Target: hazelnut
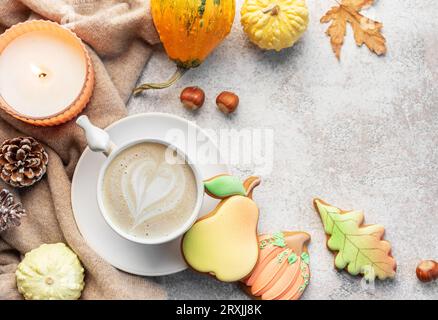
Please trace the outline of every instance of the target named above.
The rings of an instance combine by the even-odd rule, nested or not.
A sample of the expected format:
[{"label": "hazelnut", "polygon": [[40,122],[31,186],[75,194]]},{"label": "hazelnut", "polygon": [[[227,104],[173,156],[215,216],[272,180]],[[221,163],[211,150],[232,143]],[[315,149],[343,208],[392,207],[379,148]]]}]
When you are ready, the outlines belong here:
[{"label": "hazelnut", "polygon": [[438,263],[432,260],[422,260],[417,267],[416,272],[418,279],[423,282],[429,282],[433,280],[438,278]]},{"label": "hazelnut", "polygon": [[231,113],[235,111],[239,103],[239,97],[235,94],[231,92],[225,91],[223,91],[217,96],[216,101],[217,106],[219,110],[220,110],[224,113],[227,114]]},{"label": "hazelnut", "polygon": [[181,92],[180,99],[183,105],[188,109],[192,110],[196,110],[200,108],[203,104],[205,99],[205,95],[204,91],[200,88],[196,86],[192,87],[187,87]]}]

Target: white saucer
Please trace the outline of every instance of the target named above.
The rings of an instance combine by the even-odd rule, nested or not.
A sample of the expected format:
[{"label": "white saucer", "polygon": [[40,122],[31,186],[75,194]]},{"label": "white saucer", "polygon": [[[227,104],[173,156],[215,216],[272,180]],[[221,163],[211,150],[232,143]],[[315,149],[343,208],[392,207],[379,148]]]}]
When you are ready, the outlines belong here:
[{"label": "white saucer", "polygon": [[[109,227],[100,213],[97,202],[96,188],[99,170],[105,159],[103,154],[96,153],[87,148],[82,155],[78,163],[73,177],[71,198],[73,211],[78,228],[89,246],[106,261],[120,270],[139,275],[148,276],[158,276],[172,274],[188,268],[182,257],[180,247],[181,238],[162,245],[143,245],[134,243],[121,237]],[[204,131],[193,123],[173,115],[162,113],[148,113],[128,117],[112,124],[106,130],[110,135],[111,139],[116,145],[143,138],[157,138],[166,139],[166,133],[172,129],[182,130],[186,138],[191,133],[195,132],[198,136],[197,145],[209,146],[213,150],[217,150],[216,146]],[[229,173],[229,168],[224,164],[197,164],[204,179],[223,173]],[[197,149],[192,146],[187,148],[183,144],[173,141],[168,141],[173,143],[187,154],[190,159],[196,159]],[[206,196],[200,213],[206,214],[214,208],[218,201]]]}]

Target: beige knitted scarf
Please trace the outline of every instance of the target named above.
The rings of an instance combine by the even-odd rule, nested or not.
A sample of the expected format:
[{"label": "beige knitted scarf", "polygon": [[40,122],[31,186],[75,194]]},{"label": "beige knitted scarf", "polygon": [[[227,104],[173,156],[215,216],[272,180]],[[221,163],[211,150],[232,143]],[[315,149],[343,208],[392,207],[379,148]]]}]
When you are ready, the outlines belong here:
[{"label": "beige knitted scarf", "polygon": [[[0,299],[20,299],[21,295],[17,292],[15,280],[15,270],[23,254],[43,243],[63,242],[76,252],[86,270],[86,285],[82,295],[82,299],[161,299],[166,297],[165,292],[154,282],[119,271],[100,258],[97,254],[90,249],[80,234],[75,223],[70,200],[71,180],[77,162],[85,146],[85,141],[82,133],[73,122],[50,128],[39,128],[17,121],[0,110],[0,142],[8,138],[20,136],[32,136],[44,144],[49,154],[49,166],[45,178],[30,188],[22,190],[8,189],[14,192],[29,214],[22,219],[21,226],[10,229],[0,234]],[[159,41],[151,20],[148,0],[0,0],[0,33],[12,25],[25,20],[35,18],[49,19],[58,22],[68,22],[69,26],[88,46],[96,72],[96,84],[93,96],[84,113],[98,126],[104,127],[127,114],[125,104],[136,81],[152,52],[150,46]],[[0,189],[6,186],[0,182]]]}]

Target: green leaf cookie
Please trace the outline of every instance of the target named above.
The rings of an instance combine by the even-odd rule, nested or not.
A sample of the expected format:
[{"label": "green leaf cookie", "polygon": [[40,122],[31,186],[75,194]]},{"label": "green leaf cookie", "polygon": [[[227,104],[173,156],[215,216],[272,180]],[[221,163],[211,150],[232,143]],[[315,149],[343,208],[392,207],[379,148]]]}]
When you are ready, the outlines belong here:
[{"label": "green leaf cookie", "polygon": [[333,206],[327,204],[321,200],[315,198],[314,203],[323,223],[326,234],[330,236],[327,242],[328,248],[333,251],[337,251],[335,259],[335,266],[339,269],[346,269],[350,274],[354,275],[363,274],[366,267],[372,267],[377,277],[382,280],[395,277],[396,262],[390,254],[391,250],[391,246],[389,242],[382,240],[384,232],[383,226],[377,225],[363,225],[364,216],[362,211],[351,211],[347,212]]}]

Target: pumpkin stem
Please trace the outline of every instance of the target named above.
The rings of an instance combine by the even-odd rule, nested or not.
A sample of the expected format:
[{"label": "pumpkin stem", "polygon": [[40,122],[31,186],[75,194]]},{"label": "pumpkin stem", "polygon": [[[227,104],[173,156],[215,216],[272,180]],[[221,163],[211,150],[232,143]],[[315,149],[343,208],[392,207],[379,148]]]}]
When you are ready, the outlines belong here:
[{"label": "pumpkin stem", "polygon": [[273,17],[274,16],[278,15],[280,10],[280,6],[277,4],[272,4],[272,5],[264,9],[262,12],[266,14],[266,13],[270,13]]},{"label": "pumpkin stem", "polygon": [[171,78],[165,82],[161,83],[149,83],[143,84],[139,86],[133,90],[133,94],[136,95],[140,93],[145,90],[154,89],[162,89],[170,87],[172,85],[182,77],[187,70],[186,68],[178,67],[176,71]]}]

